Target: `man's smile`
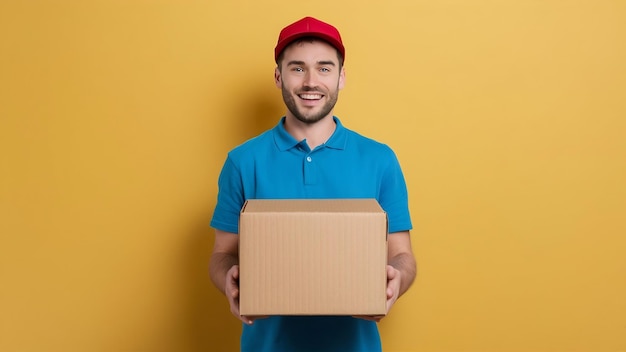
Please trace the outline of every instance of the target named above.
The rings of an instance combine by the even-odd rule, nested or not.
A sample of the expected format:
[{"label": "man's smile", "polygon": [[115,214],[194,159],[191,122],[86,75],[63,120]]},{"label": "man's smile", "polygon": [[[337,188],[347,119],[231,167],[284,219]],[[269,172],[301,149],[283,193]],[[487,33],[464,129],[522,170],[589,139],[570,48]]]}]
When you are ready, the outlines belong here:
[{"label": "man's smile", "polygon": [[321,94],[314,94],[308,93],[304,93],[302,94],[298,94],[299,97],[304,100],[318,100],[322,99],[323,95]]}]

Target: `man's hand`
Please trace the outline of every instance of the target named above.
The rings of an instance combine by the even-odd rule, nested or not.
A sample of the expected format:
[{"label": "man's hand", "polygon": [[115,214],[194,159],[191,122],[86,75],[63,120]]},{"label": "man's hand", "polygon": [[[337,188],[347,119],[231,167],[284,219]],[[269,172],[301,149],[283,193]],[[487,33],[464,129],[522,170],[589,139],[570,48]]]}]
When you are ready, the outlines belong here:
[{"label": "man's hand", "polygon": [[[387,298],[386,309],[388,315],[394,303],[396,302],[400,294],[401,280],[401,272],[390,265],[387,265],[387,285],[386,294]],[[386,316],[382,315],[369,316],[356,316],[354,317],[377,322],[379,322]]]},{"label": "man's hand", "polygon": [[212,281],[219,290],[224,293],[229,303],[231,312],[236,318],[247,324],[252,324],[255,319],[262,318],[261,316],[249,317],[240,315],[239,304],[239,279],[238,248],[239,238],[237,234],[216,230],[216,237],[212,255],[210,261],[210,276]]},{"label": "man's hand", "polygon": [[239,265],[233,265],[228,271],[226,275],[226,279],[225,283],[224,292],[228,300],[230,307],[231,313],[237,318],[246,324],[251,325],[253,324],[254,320],[261,318],[265,318],[265,316],[254,316],[256,317],[242,316],[240,315],[239,306]]}]

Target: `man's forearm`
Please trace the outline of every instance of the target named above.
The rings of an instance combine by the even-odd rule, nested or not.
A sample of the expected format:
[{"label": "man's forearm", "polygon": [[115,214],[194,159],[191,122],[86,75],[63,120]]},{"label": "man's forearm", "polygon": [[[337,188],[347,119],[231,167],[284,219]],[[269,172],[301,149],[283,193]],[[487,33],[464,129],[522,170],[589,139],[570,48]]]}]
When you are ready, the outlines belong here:
[{"label": "man's forearm", "polygon": [[401,253],[389,259],[388,264],[392,266],[401,272],[401,279],[400,296],[407,291],[413,282],[416,276],[417,271],[415,258],[412,254],[408,253]]},{"label": "man's forearm", "polygon": [[213,253],[211,257],[209,266],[210,268],[210,276],[212,281],[217,288],[223,293],[225,292],[225,286],[226,274],[231,267],[238,264],[238,258],[233,255],[225,253]]}]

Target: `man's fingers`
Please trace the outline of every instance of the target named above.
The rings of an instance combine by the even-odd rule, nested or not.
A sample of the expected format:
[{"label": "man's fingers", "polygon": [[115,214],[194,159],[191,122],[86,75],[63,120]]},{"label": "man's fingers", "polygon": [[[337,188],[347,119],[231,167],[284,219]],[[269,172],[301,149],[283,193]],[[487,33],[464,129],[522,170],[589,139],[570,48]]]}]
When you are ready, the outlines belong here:
[{"label": "man's fingers", "polygon": [[238,284],[238,280],[239,272],[238,267],[239,266],[235,265],[228,271],[227,276],[227,280],[226,282],[227,288],[230,294],[233,298],[237,298],[239,293]]},{"label": "man's fingers", "polygon": [[387,276],[388,280],[391,280],[395,278],[397,274],[397,270],[392,266],[391,265],[387,265]]},{"label": "man's fingers", "polygon": [[236,281],[239,277],[239,273],[238,266],[233,266],[233,267],[232,271],[233,270],[232,276]]},{"label": "man's fingers", "polygon": [[227,286],[228,292],[229,292],[231,297],[236,298],[238,297],[239,291],[237,279],[236,281],[235,278],[233,278],[227,282]]},{"label": "man's fingers", "polygon": [[227,296],[231,310],[232,314],[246,324],[251,325],[253,320],[247,317],[240,316],[239,309],[239,287],[238,280],[239,274],[238,265],[234,265],[227,273],[225,292]]}]

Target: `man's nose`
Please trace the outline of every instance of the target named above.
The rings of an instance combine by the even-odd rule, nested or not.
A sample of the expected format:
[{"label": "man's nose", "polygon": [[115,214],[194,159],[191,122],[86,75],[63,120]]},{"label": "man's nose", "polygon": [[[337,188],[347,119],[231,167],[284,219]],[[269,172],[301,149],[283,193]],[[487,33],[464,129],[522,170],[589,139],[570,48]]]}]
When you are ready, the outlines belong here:
[{"label": "man's nose", "polygon": [[314,87],[318,84],[316,84],[317,80],[317,76],[315,72],[310,70],[306,72],[304,79],[304,85],[310,87]]}]

